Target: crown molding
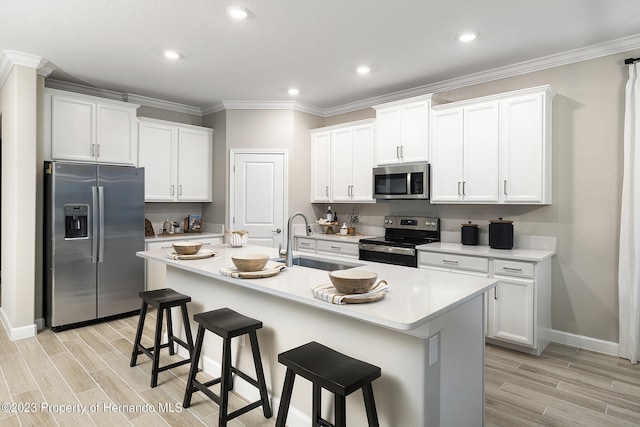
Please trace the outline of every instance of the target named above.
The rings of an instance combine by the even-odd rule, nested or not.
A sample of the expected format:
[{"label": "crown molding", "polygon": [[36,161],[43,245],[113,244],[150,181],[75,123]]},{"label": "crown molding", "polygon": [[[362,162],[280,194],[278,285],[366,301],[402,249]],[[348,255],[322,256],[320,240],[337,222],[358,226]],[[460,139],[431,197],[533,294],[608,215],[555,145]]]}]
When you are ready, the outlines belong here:
[{"label": "crown molding", "polygon": [[121,101],[126,101],[123,93],[89,86],[80,84],[51,79],[47,79],[45,82],[45,87],[88,95]]},{"label": "crown molding", "polygon": [[126,101],[150,107],[153,107],[176,112],[199,116],[204,116],[203,112],[201,108],[184,104],[168,101],[161,100],[154,98],[128,93],[124,93],[123,96]]},{"label": "crown molding", "polygon": [[20,52],[12,50],[5,50],[0,53],[0,85],[1,87],[4,83],[14,65],[18,65],[36,69],[39,75],[48,76],[55,68],[55,66],[47,60],[39,56]]},{"label": "crown molding", "polygon": [[538,71],[588,60],[633,50],[640,49],[640,34],[603,43],[548,56],[451,79],[396,92],[330,108],[324,109],[324,118],[368,108],[374,105],[395,101],[403,98],[456,89]]}]

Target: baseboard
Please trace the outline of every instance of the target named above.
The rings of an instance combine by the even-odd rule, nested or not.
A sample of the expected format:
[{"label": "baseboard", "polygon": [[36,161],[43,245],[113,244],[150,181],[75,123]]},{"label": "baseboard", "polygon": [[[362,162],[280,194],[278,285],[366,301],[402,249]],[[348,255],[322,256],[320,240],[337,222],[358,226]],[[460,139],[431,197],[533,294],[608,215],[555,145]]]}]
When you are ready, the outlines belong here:
[{"label": "baseboard", "polygon": [[0,319],[4,326],[10,340],[13,341],[28,338],[35,337],[37,333],[37,328],[35,324],[19,327],[13,327],[8,317],[4,308],[0,307]]},{"label": "baseboard", "polygon": [[34,320],[38,331],[45,329],[45,319],[43,318],[38,318]]},{"label": "baseboard", "polygon": [[597,352],[618,357],[618,343],[601,340],[594,338],[573,334],[566,332],[554,330],[550,330],[550,340],[554,342],[580,348]]},{"label": "baseboard", "polygon": [[[259,391],[252,385],[238,376],[234,376],[234,381],[233,392],[250,402],[256,401],[260,399]],[[288,427],[308,427],[311,423],[311,418],[294,407],[290,407],[288,413],[286,423]],[[216,361],[206,356],[203,356],[201,369],[206,373],[214,378],[219,377],[221,372],[221,365]],[[270,395],[270,402],[273,413],[273,417],[276,418],[281,398]],[[187,350],[178,345],[178,354],[186,358],[190,357]],[[279,389],[282,385],[273,385]]]}]

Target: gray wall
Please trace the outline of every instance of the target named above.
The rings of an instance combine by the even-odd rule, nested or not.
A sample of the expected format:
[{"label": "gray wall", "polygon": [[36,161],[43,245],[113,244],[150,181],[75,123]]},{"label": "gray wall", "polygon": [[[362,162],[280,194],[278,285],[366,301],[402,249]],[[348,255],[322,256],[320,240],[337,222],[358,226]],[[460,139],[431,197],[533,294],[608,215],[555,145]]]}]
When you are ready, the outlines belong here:
[{"label": "gray wall", "polygon": [[[623,62],[626,57],[639,57],[640,51],[614,55],[439,93],[446,100],[455,101],[546,84],[550,84],[557,94],[553,102],[553,204],[549,206],[473,206],[433,205],[423,202],[394,202],[358,206],[365,225],[378,225],[383,215],[391,213],[427,214],[442,217],[444,230],[459,230],[460,224],[469,220],[480,223],[482,231],[487,232],[489,220],[503,217],[514,221],[515,233],[558,237],[557,256],[553,258],[552,329],[618,343],[617,263],[622,166],[624,88],[628,74]],[[343,116],[336,116],[326,121],[332,124],[353,120],[354,113]],[[350,212],[350,206],[338,206],[338,214]],[[318,205],[315,210],[318,215],[327,207]],[[368,109],[362,112],[366,115],[372,111]]]}]

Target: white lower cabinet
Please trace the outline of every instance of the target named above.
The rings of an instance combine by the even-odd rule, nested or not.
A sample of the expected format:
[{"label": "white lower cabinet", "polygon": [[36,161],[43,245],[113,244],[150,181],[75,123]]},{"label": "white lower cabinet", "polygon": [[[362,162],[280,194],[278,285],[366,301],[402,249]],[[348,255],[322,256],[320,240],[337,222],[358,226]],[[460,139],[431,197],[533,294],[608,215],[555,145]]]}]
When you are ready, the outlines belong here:
[{"label": "white lower cabinet", "polygon": [[324,240],[301,237],[296,237],[296,250],[298,251],[311,253],[331,255],[357,259],[359,256],[359,249],[357,241],[351,242],[346,242],[335,240]]},{"label": "white lower cabinet", "polygon": [[527,262],[476,256],[462,255],[431,251],[419,251],[418,267],[422,268],[466,274],[480,275],[499,279],[497,286],[485,294],[485,330],[487,342],[536,355],[540,355],[550,341],[551,319],[551,277],[550,258],[537,262]]},{"label": "white lower cabinet", "polygon": [[[166,287],[166,265],[161,263],[147,260],[145,260],[145,290],[161,289]],[[157,250],[163,250],[167,252],[173,252],[172,240],[164,240],[166,241],[148,242],[146,244],[146,251]],[[189,240],[202,241],[205,249],[214,244],[219,244],[223,243],[223,237],[204,237],[200,238],[189,235],[185,235],[183,240]],[[179,239],[173,240],[178,242]]]}]

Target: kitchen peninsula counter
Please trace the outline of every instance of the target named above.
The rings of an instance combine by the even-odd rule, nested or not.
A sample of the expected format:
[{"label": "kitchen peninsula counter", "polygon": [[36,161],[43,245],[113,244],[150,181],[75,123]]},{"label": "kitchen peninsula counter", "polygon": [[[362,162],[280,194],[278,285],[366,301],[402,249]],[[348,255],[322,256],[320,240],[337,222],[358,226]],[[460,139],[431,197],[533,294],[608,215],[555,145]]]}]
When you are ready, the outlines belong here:
[{"label": "kitchen peninsula counter", "polygon": [[[165,250],[138,252],[141,257],[167,265],[167,286],[192,297],[189,307],[190,318],[196,313],[226,307],[263,321],[264,327],[258,332],[269,391],[277,408],[285,371],[277,362],[277,354],[313,340],[320,342],[346,354],[380,366],[383,376],[374,382],[374,391],[382,426],[481,425],[484,405],[483,382],[484,354],[483,293],[496,285],[494,279],[432,271],[354,260],[349,261],[362,265],[358,268],[373,271],[388,282],[389,290],[384,298],[376,302],[363,304],[334,305],[312,297],[311,288],[329,282],[327,272],[298,266],[287,268],[274,277],[250,280],[233,278],[219,274],[219,269],[232,266],[231,256],[238,253],[263,253],[273,257],[278,256],[275,249],[252,246],[234,249],[221,244],[209,247],[219,255],[208,259],[183,261],[169,259]],[[308,424],[307,414],[311,413],[311,390],[303,380],[296,384],[288,424],[292,426]],[[205,372],[217,373],[221,351],[215,339],[207,338],[203,352]],[[367,423],[361,394],[355,393],[347,399],[347,417],[357,425]],[[240,344],[233,350],[239,354],[240,367],[252,372],[249,349]],[[252,395],[251,387],[243,388],[241,380],[237,380],[237,393]],[[179,316],[173,316],[176,330],[182,330]],[[330,399],[326,399],[326,412],[331,410]],[[316,258],[331,259],[328,255]]]}]

